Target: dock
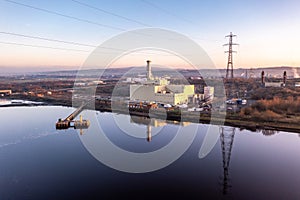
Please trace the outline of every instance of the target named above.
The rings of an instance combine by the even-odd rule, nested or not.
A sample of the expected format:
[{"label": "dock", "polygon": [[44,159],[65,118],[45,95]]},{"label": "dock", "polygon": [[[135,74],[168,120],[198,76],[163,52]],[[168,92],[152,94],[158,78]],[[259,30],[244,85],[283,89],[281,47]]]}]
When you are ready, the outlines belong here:
[{"label": "dock", "polygon": [[58,130],[71,128],[78,129],[87,129],[90,125],[90,121],[88,120],[83,120],[81,115],[80,117],[80,120],[73,120],[84,110],[85,106],[89,103],[89,101],[85,103],[84,103],[79,107],[72,113],[67,117],[64,119],[58,119],[58,121],[56,124],[56,129],[58,129]]}]

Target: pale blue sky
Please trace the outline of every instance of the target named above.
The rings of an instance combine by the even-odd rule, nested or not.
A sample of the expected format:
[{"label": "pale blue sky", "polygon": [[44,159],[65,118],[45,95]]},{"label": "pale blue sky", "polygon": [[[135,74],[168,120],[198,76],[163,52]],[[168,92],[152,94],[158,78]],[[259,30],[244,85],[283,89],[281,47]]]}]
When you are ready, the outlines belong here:
[{"label": "pale blue sky", "polygon": [[[238,35],[236,42],[241,45],[236,48],[239,52],[235,57],[235,67],[283,66],[281,65],[300,66],[300,38],[300,1],[294,0],[247,0],[186,0],[182,1],[162,0],[85,0],[77,0],[98,8],[135,20],[152,27],[166,28],[189,36],[204,48],[219,68],[226,67],[226,55],[222,52],[226,49],[221,45],[227,42],[224,36],[231,31]],[[147,27],[135,22],[122,19],[81,5],[71,0],[55,0],[51,1],[35,0],[12,0],[12,1],[87,20],[97,23],[108,25],[115,28],[108,28],[75,20],[19,5],[5,0],[0,0],[0,32],[9,32],[88,44],[98,45],[107,39],[125,30]],[[0,43],[0,50],[1,66],[48,66],[78,66],[82,64],[89,53],[20,46]],[[0,34],[0,42],[5,42],[26,44],[92,51],[93,48],[32,39]]]}]

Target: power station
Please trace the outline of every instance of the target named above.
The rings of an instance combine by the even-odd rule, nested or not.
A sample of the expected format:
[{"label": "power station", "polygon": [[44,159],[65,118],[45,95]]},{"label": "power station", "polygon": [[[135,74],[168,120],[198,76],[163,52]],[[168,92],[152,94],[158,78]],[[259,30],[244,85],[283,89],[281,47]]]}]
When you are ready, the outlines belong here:
[{"label": "power station", "polygon": [[143,82],[142,84],[138,84],[130,85],[130,100],[140,101],[157,102],[164,104],[178,105],[179,104],[188,104],[188,99],[194,95],[194,85],[171,85],[167,79],[162,78],[158,78],[154,79],[152,75],[151,67],[150,62],[152,61],[147,60],[146,75],[147,73],[147,81]]},{"label": "power station", "polygon": [[[134,84],[130,85],[130,101],[157,102],[163,104],[177,105],[184,104],[188,104],[190,99],[193,99],[195,96],[195,89],[194,85],[172,84],[165,78],[153,78],[150,63],[152,61],[147,60],[146,72],[147,80],[140,84]],[[205,94],[206,98],[211,97],[212,99],[214,90],[213,87],[207,87],[205,90]]]}]

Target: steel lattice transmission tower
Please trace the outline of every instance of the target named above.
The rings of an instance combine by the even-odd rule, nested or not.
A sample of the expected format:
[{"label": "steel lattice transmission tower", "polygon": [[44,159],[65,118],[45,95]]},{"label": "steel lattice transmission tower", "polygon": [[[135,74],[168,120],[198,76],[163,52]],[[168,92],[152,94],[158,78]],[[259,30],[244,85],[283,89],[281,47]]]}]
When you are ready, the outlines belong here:
[{"label": "steel lattice transmission tower", "polygon": [[[231,31],[230,34],[224,37],[228,37],[229,39],[229,43],[222,45],[225,46],[229,46],[229,47],[228,51],[225,51],[225,53],[228,53],[228,59],[226,73],[226,79],[231,78],[233,78],[233,58],[232,53],[236,53],[236,51],[233,51],[233,50],[232,46],[235,45],[239,45],[235,43],[233,43],[233,37],[236,37],[236,35],[233,35]],[[229,75],[229,70],[230,72],[230,78]]]}]

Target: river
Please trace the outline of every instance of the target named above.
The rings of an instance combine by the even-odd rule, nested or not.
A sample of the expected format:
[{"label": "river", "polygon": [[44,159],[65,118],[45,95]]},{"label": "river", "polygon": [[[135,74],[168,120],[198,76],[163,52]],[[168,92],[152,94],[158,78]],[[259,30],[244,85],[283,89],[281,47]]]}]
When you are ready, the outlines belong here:
[{"label": "river", "polygon": [[204,124],[180,123],[112,113],[103,113],[96,111],[82,111],[82,118],[92,120],[89,128],[81,131],[72,129],[64,130],[55,130],[55,124],[58,118],[64,118],[72,112],[74,108],[55,106],[35,106],[33,107],[0,107],[1,128],[0,133],[0,199],[130,199],[168,199],[172,198],[199,199],[300,199],[300,177],[299,173],[300,165],[300,136],[295,133],[267,131],[261,131],[253,132],[230,127],[222,127]]}]

